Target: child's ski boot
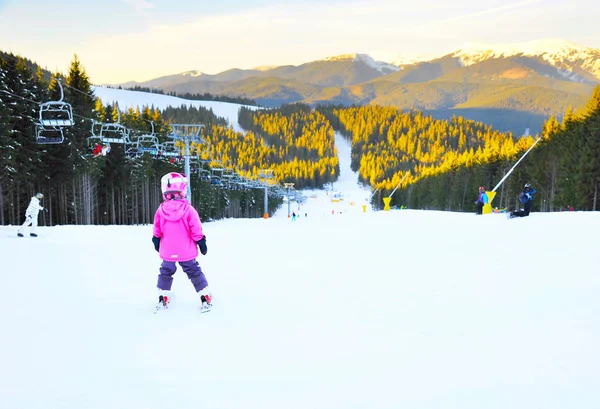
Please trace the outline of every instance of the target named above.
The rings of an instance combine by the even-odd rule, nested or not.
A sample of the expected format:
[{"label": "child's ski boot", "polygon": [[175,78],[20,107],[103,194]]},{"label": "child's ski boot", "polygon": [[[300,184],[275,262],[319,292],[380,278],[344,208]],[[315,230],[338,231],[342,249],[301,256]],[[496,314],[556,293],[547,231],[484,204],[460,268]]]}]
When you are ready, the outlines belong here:
[{"label": "child's ski boot", "polygon": [[167,309],[170,302],[170,297],[167,295],[161,294],[160,296],[159,294],[159,299],[158,303],[156,307],[155,313],[156,313],[161,310],[166,309]]},{"label": "child's ski boot", "polygon": [[211,310],[212,306],[212,298],[208,290],[208,287],[205,287],[205,288],[199,291],[198,293],[200,297],[202,303],[201,308],[201,312],[203,313],[208,312]]}]

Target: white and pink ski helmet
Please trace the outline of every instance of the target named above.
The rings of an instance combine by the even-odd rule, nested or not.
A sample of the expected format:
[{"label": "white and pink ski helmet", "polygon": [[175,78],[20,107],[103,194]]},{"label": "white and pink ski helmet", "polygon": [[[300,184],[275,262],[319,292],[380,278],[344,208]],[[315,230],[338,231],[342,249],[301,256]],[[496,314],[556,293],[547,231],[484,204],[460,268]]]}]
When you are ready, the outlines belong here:
[{"label": "white and pink ski helmet", "polygon": [[186,175],[179,173],[175,172],[171,172],[161,177],[161,190],[163,194],[164,199],[168,200],[185,198],[187,195],[187,191],[188,179]]}]

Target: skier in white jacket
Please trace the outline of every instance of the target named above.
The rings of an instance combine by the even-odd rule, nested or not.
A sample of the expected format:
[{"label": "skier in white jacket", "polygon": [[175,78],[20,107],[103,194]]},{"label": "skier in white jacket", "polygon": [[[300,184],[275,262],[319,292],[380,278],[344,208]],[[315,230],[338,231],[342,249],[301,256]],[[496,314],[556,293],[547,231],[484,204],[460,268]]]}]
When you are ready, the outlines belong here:
[{"label": "skier in white jacket", "polygon": [[47,210],[41,206],[40,201],[43,197],[43,193],[38,193],[32,197],[30,203],[27,208],[25,213],[26,219],[18,231],[18,237],[24,237],[23,233],[24,229],[30,225],[32,226],[30,236],[33,237],[37,237],[37,234],[35,233],[38,223],[38,215],[40,210]]}]

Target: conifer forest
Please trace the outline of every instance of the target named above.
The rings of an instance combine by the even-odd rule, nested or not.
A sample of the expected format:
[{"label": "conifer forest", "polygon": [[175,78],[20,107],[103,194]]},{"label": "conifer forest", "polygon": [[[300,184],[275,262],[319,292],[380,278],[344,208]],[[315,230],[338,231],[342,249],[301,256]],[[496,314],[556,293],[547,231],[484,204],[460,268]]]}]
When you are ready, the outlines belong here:
[{"label": "conifer forest", "polygon": [[[523,136],[495,131],[491,126],[456,116],[448,120],[435,119],[421,112],[374,105],[352,106],[291,104],[269,109],[242,107],[239,111],[239,123],[245,132],[238,132],[229,127],[227,121],[204,108],[176,107],[160,110],[151,105],[123,110],[97,98],[82,63],[75,56],[66,74],[48,72],[26,58],[0,52],[0,225],[20,225],[31,197],[38,191],[44,194],[43,204],[49,211],[40,215],[40,225],[91,224],[150,224],[161,200],[160,177],[170,171],[183,172],[184,148],[180,141],[169,139],[172,124],[202,124],[201,142],[192,142],[190,150],[192,201],[204,221],[233,217],[264,217],[264,190],[257,183],[268,169],[274,178],[261,181],[268,185],[270,214],[282,203],[283,183],[293,183],[296,189],[321,188],[335,181],[340,173],[334,135],[337,131],[352,143],[352,169],[359,173],[360,182],[373,189],[372,206],[382,209],[382,199],[393,192],[392,205],[406,208],[474,212],[478,186],[491,190],[539,137],[539,142],[499,188],[492,206],[513,209],[519,206],[517,196],[526,182],[538,189],[533,211],[597,210],[600,182],[600,87],[596,87],[586,106],[578,111],[568,110],[560,123],[550,116],[539,135]],[[62,100],[72,106],[72,126],[62,128],[61,143],[40,143],[40,103]],[[97,134],[103,123],[127,130],[129,143],[111,143],[108,155],[93,155]],[[144,145],[144,140],[159,142],[156,149]]]}]

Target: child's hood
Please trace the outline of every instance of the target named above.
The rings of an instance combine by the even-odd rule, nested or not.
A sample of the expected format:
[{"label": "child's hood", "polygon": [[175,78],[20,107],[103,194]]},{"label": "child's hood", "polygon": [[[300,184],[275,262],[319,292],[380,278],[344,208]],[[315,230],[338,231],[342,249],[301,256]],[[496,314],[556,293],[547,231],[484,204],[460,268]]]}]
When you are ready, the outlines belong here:
[{"label": "child's hood", "polygon": [[189,202],[186,200],[170,200],[162,203],[159,209],[163,218],[168,221],[175,221],[179,220],[185,216],[189,210]]}]

